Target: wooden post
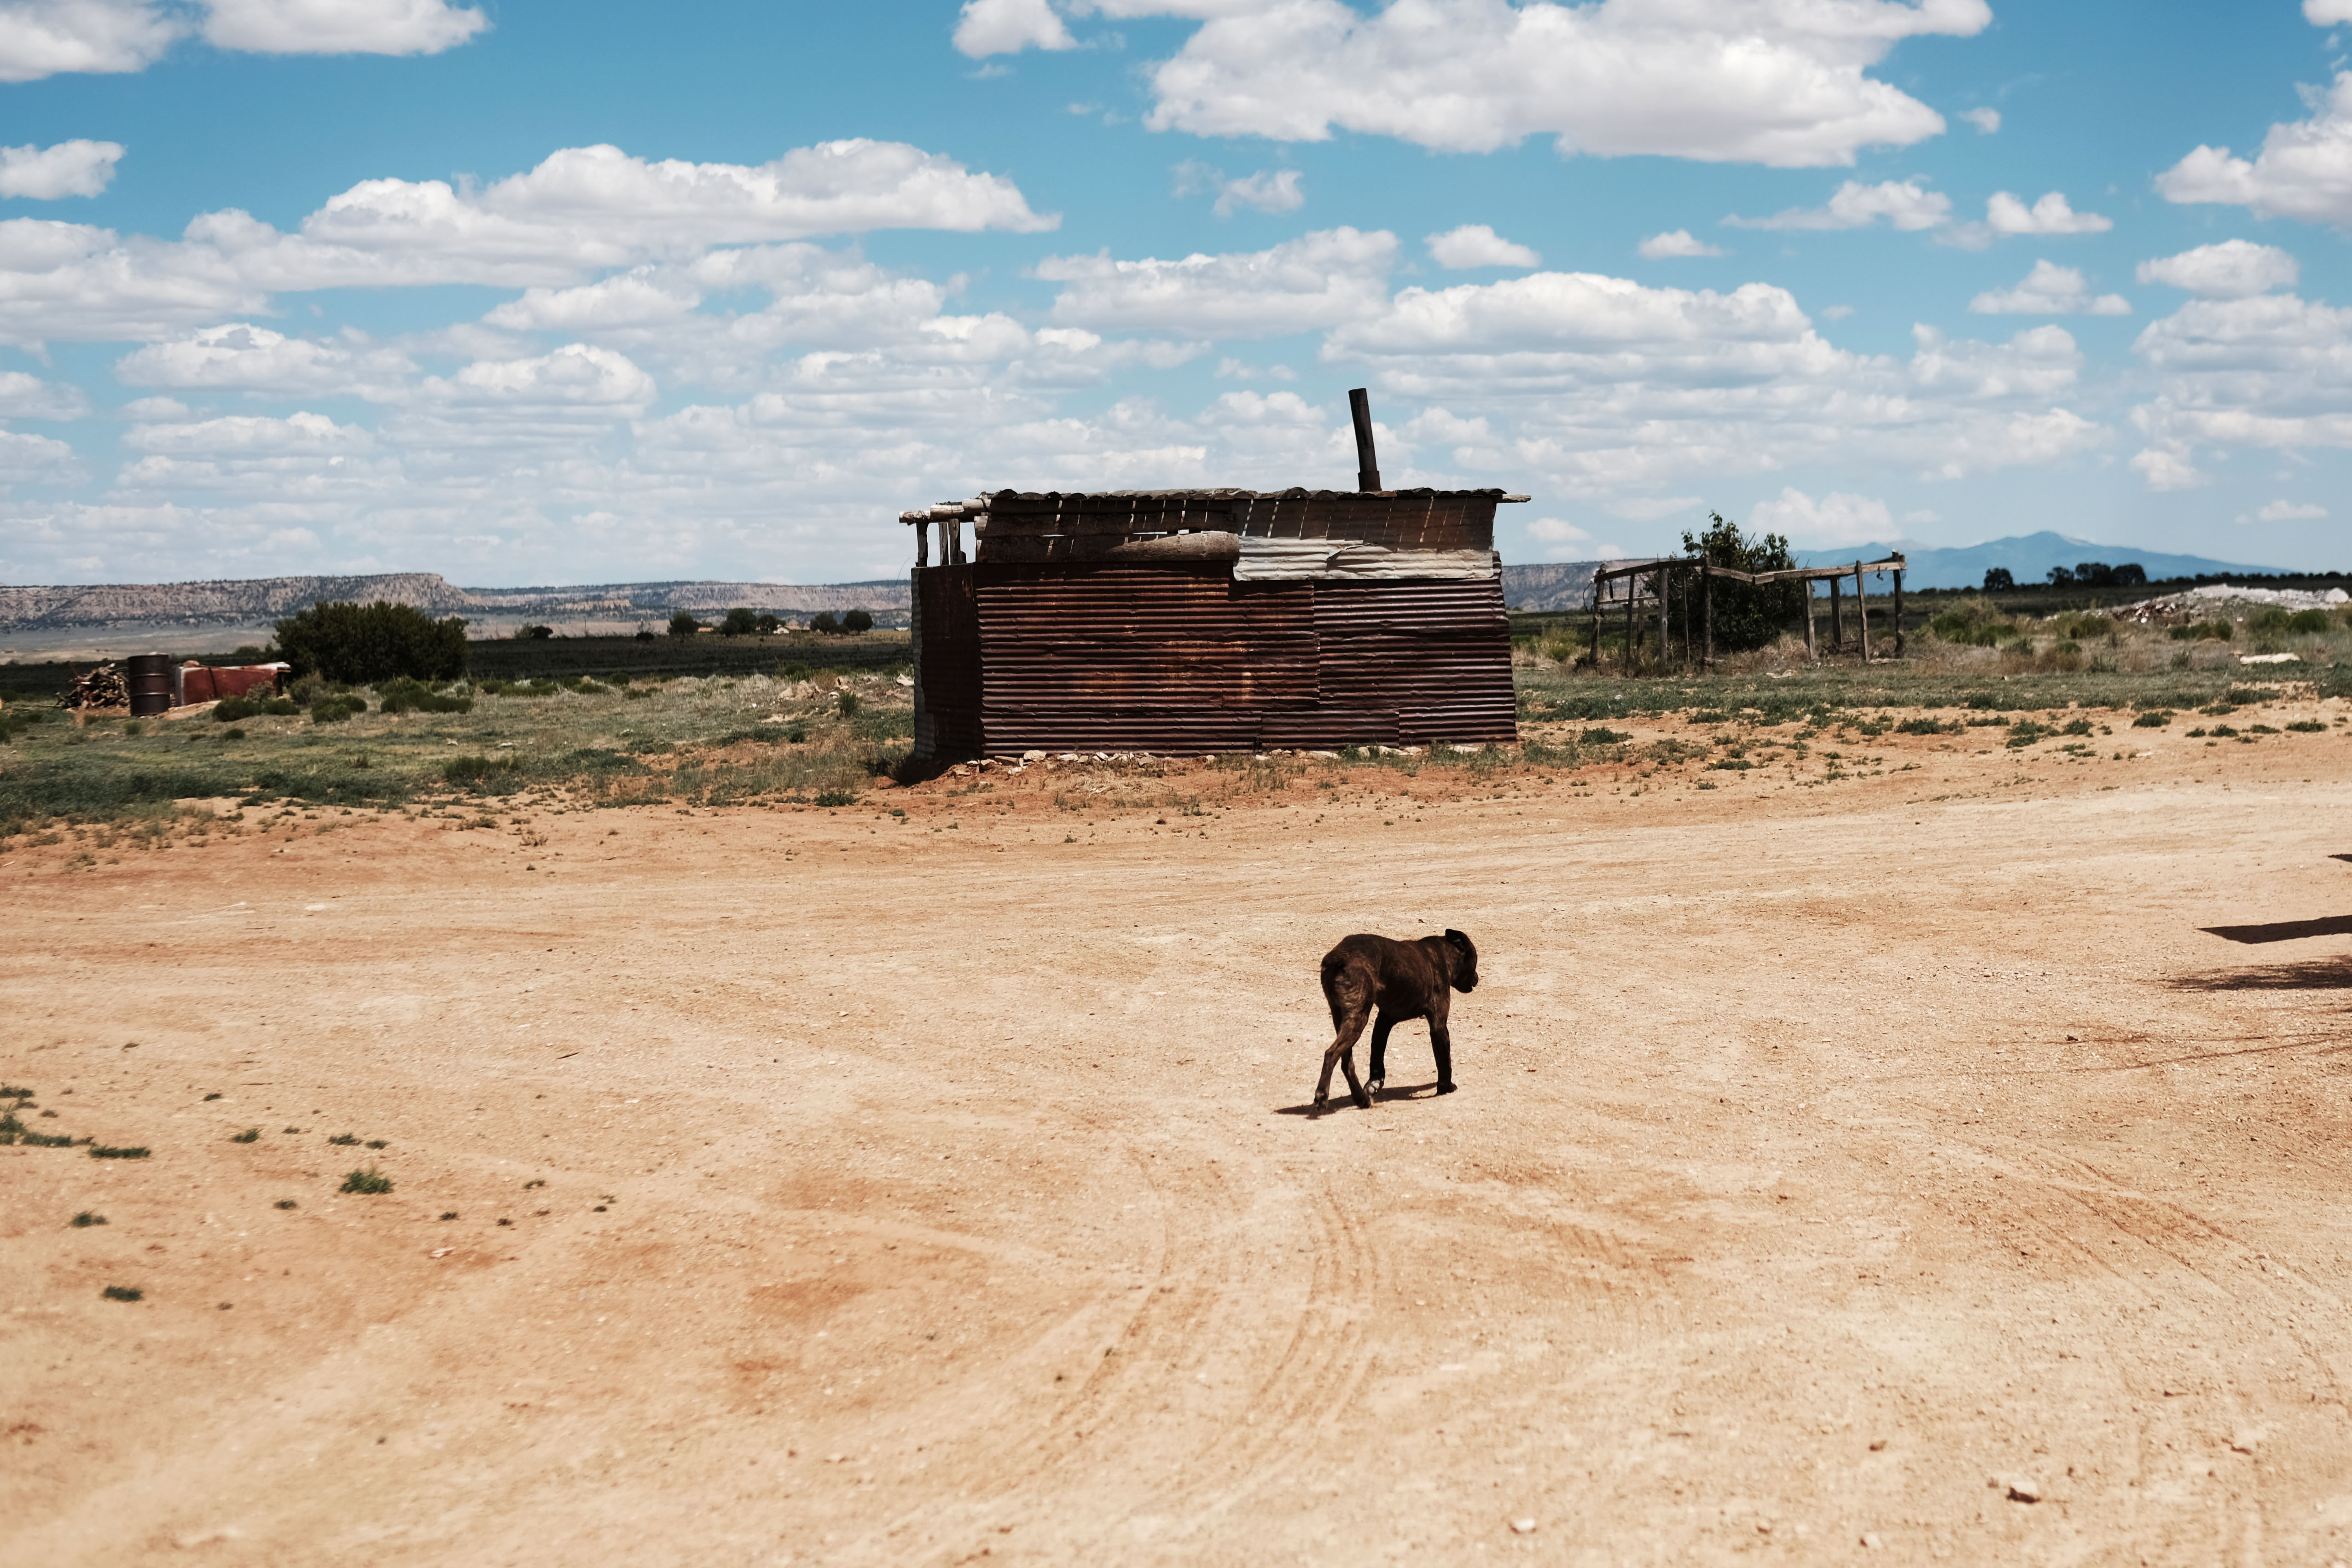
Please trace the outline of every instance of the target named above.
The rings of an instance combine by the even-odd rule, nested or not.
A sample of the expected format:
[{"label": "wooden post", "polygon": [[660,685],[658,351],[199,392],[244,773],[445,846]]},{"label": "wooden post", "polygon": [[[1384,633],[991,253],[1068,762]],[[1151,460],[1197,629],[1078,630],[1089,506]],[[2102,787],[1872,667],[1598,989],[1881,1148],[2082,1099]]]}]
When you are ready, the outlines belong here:
[{"label": "wooden post", "polygon": [[914,526],[917,546],[916,566],[920,569],[929,566],[929,522],[926,521],[917,522]]},{"label": "wooden post", "polygon": [[1830,647],[1832,652],[1843,652],[1843,637],[1841,595],[1841,579],[1837,576],[1829,577],[1831,620]]},{"label": "wooden post", "polygon": [[1591,589],[1589,606],[1591,616],[1591,661],[1594,670],[1598,672],[1602,616],[1601,598],[1604,584],[1600,569],[1596,568]]},{"label": "wooden post", "polygon": [[1668,601],[1670,580],[1668,571],[1662,565],[1653,575],[1654,585],[1658,600],[1658,616],[1657,622],[1660,651],[1659,665],[1663,670],[1670,658]]},{"label": "wooden post", "polygon": [[1858,646],[1863,662],[1866,664],[1869,658],[1866,595],[1864,575],[1861,563],[1857,561],[1853,569],[1856,585],[1857,627]]},{"label": "wooden post", "polygon": [[1893,598],[1895,626],[1895,656],[1898,660],[1906,656],[1906,636],[1904,627],[1903,570],[1898,567],[1893,572]]},{"label": "wooden post", "polygon": [[1633,671],[1635,627],[1634,608],[1635,589],[1637,579],[1630,574],[1622,579],[1625,589],[1625,628],[1623,656],[1628,673]]},{"label": "wooden post", "polygon": [[1805,605],[1804,620],[1805,642],[1809,660],[1818,662],[1819,653],[1816,642],[1815,623],[1815,596],[1812,592],[1812,579],[1801,579]]},{"label": "wooden post", "polygon": [[1715,659],[1715,645],[1712,609],[1712,571],[1703,564],[1701,568],[1704,632],[1703,668],[1711,668]]}]

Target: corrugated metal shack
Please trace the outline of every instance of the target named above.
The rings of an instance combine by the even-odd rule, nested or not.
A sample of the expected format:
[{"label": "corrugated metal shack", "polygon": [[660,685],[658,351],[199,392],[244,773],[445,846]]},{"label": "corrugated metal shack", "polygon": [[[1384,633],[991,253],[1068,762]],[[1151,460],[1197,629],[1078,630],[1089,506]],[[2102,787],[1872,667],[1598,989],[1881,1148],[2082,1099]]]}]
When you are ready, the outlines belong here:
[{"label": "corrugated metal shack", "polygon": [[[1497,503],[1527,500],[1499,491],[1379,490],[1366,416],[1359,419],[1367,489],[1350,491],[1202,489],[1068,494],[1003,491],[900,514],[918,532],[913,593],[917,756],[933,760],[1071,751],[1188,754],[1371,744],[1481,743],[1516,739],[1508,635],[1492,529]],[[975,553],[965,552],[963,523],[971,522]]]}]

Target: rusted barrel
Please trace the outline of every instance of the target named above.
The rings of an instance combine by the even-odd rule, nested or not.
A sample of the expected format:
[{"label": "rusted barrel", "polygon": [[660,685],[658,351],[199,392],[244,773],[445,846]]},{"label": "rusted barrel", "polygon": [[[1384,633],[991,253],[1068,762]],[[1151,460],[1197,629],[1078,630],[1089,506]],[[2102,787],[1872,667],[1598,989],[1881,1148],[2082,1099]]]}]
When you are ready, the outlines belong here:
[{"label": "rusted barrel", "polygon": [[133,716],[161,715],[173,705],[172,660],[168,656],[151,654],[132,657],[128,662],[131,710]]}]

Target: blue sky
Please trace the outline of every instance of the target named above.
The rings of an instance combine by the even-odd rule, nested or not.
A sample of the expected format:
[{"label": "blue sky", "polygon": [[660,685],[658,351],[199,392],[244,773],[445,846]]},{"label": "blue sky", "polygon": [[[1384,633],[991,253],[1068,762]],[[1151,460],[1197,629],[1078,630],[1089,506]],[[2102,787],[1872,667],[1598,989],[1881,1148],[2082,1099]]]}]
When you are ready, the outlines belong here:
[{"label": "blue sky", "polygon": [[423,569],[479,585],[709,576],[826,582],[904,570],[900,508],[987,489],[1351,484],[1345,390],[1370,386],[1387,481],[1528,491],[1499,541],[1515,562],[1664,550],[1709,508],[1819,548],[1895,539],[1948,546],[2046,528],[2099,542],[2281,564],[2339,566],[2352,436],[2352,3],[1989,5],[1974,0],[1613,0],[1575,6],[1487,0],[877,0],[859,6],[339,0],[0,0],[0,582],[37,584]]}]

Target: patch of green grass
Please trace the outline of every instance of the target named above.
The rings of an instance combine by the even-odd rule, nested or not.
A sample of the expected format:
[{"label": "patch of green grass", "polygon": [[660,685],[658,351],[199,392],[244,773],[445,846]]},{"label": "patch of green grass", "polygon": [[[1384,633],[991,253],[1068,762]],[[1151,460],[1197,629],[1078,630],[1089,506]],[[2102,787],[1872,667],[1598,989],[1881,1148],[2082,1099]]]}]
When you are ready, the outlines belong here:
[{"label": "patch of green grass", "polygon": [[151,1150],[145,1146],[116,1146],[92,1145],[89,1149],[90,1157],[100,1159],[145,1159],[150,1157]]},{"label": "patch of green grass", "polygon": [[392,1180],[371,1166],[362,1170],[353,1170],[347,1174],[339,1191],[342,1193],[368,1195],[378,1195],[390,1193],[394,1188]]},{"label": "patch of green grass", "polygon": [[229,1141],[235,1143],[248,1144],[258,1142],[261,1136],[261,1131],[257,1127],[252,1127],[232,1137]]},{"label": "patch of green grass", "polygon": [[1579,743],[1587,746],[1601,746],[1625,743],[1633,738],[1630,733],[1615,731],[1602,726],[1584,729],[1579,737]]},{"label": "patch of green grass", "polygon": [[143,1291],[136,1288],[110,1285],[102,1289],[102,1299],[128,1302],[135,1302],[143,1299]]},{"label": "patch of green grass", "polygon": [[90,1210],[84,1210],[77,1213],[69,1222],[71,1227],[79,1228],[108,1225],[109,1221],[106,1216]]}]

